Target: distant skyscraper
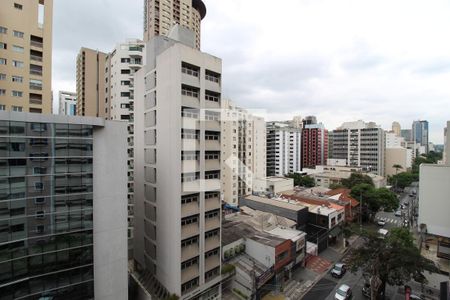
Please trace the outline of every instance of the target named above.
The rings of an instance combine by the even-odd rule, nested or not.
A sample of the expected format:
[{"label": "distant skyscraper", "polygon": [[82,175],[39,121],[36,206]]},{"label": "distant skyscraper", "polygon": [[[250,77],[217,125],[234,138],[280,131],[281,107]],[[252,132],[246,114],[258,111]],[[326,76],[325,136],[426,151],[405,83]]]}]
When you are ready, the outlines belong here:
[{"label": "distant skyscraper", "polygon": [[283,176],[289,173],[297,172],[301,172],[301,141],[302,129],[292,127],[289,122],[268,122],[266,126],[267,144],[266,142],[267,153],[266,157],[267,161],[267,176]]},{"label": "distant skyscraper", "polygon": [[72,117],[60,115],[43,115],[9,112],[0,112],[0,138],[2,142],[0,159],[0,299],[127,299],[128,295],[126,220],[127,208],[123,200],[126,196],[126,124],[95,118]]},{"label": "distant skyscraper", "polygon": [[76,109],[77,99],[77,94],[72,92],[59,91],[59,114],[64,115],[75,116],[77,111]]},{"label": "distant skyscraper", "polygon": [[302,137],[301,141],[302,147],[301,154],[302,152],[302,168],[314,168],[318,165],[324,165],[327,163],[328,155],[328,132],[322,123],[317,124],[311,123],[313,124],[304,124],[302,131]]},{"label": "distant skyscraper", "polygon": [[396,136],[400,137],[401,135],[401,126],[398,122],[394,121],[392,124],[392,132],[396,134]]},{"label": "distant skyscraper", "polygon": [[76,68],[77,103],[77,116],[105,117],[109,114],[105,109],[106,104],[105,91],[106,87],[105,76],[106,60],[107,54],[99,51],[86,48],[81,48],[77,57]]},{"label": "distant skyscraper", "polygon": [[385,135],[384,130],[380,128],[373,123],[366,123],[362,121],[355,122],[347,122],[335,130],[329,133],[330,152],[329,157],[335,159],[347,159],[347,165],[361,167],[366,171],[375,173],[381,176],[384,176],[385,158]]},{"label": "distant skyscraper", "polygon": [[53,0],[29,0],[25,1],[7,0],[0,0],[0,110],[52,114],[52,90],[51,83],[52,61],[52,26]]},{"label": "distant skyscraper", "polygon": [[426,147],[425,148],[426,153],[428,153],[428,149],[429,145],[428,146],[429,140],[429,125],[428,121],[423,120],[421,121],[414,121],[412,125],[412,137],[413,141],[414,141],[422,146]]},{"label": "distant skyscraper", "polygon": [[412,130],[410,129],[401,129],[401,131],[400,136],[404,138],[406,142],[412,141]]},{"label": "distant skyscraper", "polygon": [[178,24],[193,31],[195,34],[195,47],[200,50],[201,28],[201,20],[206,16],[206,8],[202,0],[144,0],[144,41],[149,41],[152,37],[160,35],[168,36],[171,28],[174,24]]}]

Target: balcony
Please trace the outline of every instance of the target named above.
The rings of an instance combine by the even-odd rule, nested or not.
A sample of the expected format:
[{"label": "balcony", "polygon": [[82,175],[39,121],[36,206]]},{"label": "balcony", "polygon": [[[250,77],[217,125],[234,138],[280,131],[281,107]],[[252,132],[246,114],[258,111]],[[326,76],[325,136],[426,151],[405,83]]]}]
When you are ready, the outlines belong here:
[{"label": "balcony", "polygon": [[[218,121],[205,121],[205,128],[206,130],[215,131],[221,131],[221,123]],[[207,102],[209,102],[208,100]]]},{"label": "balcony", "polygon": [[205,259],[205,271],[208,271],[213,269],[219,266],[220,266],[220,257],[219,255],[216,255],[209,257]]},{"label": "balcony", "polygon": [[194,236],[199,234],[199,224],[197,223],[192,223],[194,224],[185,225],[181,227],[181,238],[184,239]]},{"label": "balcony", "polygon": [[182,117],[182,125],[181,123],[182,128],[189,129],[199,129],[199,120],[195,118],[186,117]]},{"label": "balcony", "polygon": [[199,268],[198,264],[195,265],[181,271],[181,282],[182,284],[191,280],[199,276]]},{"label": "balcony", "polygon": [[209,159],[205,160],[205,171],[209,171],[220,170],[221,166],[220,160],[218,159]]},{"label": "balcony", "polygon": [[42,49],[43,47],[43,43],[38,41],[35,41],[31,40],[30,43],[31,46],[34,47]]},{"label": "balcony", "polygon": [[187,173],[198,172],[199,170],[199,164],[197,160],[183,160],[182,163],[182,171],[183,173]]},{"label": "balcony", "polygon": [[214,218],[209,218],[205,220],[205,231],[209,231],[220,227],[220,218],[219,216]]},{"label": "balcony", "polygon": [[197,243],[196,245],[192,245],[184,247],[182,247],[181,252],[181,260],[184,261],[195,257],[199,255],[199,247]]},{"label": "balcony", "polygon": [[34,55],[30,55],[30,60],[37,62],[42,62],[43,59],[42,56]]},{"label": "balcony", "polygon": [[183,218],[185,217],[194,215],[199,214],[199,209],[198,202],[190,202],[192,203],[182,204],[181,209],[181,214]]},{"label": "balcony", "polygon": [[[195,151],[200,149],[199,142],[197,139],[182,139],[182,150],[185,151]],[[220,144],[218,145],[220,146]],[[219,148],[220,151],[220,147]]]},{"label": "balcony", "polygon": [[221,147],[220,142],[219,140],[206,140],[205,143],[205,150],[208,151],[221,151]]},{"label": "balcony", "polygon": [[209,199],[205,199],[205,211],[208,211],[216,209],[220,209],[221,207],[221,203],[219,198],[211,198]]},{"label": "balcony", "polygon": [[182,105],[187,107],[198,108],[199,108],[199,104],[200,105],[198,97],[194,97],[185,95],[182,95]]},{"label": "balcony", "polygon": [[218,236],[215,237],[209,238],[208,237],[205,241],[205,252],[212,250],[216,248],[220,247],[220,240]]}]

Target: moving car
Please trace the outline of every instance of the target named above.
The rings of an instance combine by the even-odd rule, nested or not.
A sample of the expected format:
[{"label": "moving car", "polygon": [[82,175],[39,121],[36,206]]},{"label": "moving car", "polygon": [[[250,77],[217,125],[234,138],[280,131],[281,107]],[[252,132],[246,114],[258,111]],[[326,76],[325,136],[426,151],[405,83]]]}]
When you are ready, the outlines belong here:
[{"label": "moving car", "polygon": [[382,218],[378,220],[377,224],[380,226],[384,226],[386,223],[386,218]]},{"label": "moving car", "polygon": [[336,299],[334,300],[346,300],[351,298],[352,293],[351,289],[348,285],[344,284],[342,284],[337,290],[334,298]]},{"label": "moving car", "polygon": [[331,271],[331,274],[333,277],[340,278],[344,275],[346,271],[346,267],[345,264],[341,263],[336,263],[333,267]]},{"label": "moving car", "polygon": [[403,225],[404,227],[408,227],[409,225],[409,221],[408,220],[404,220]]},{"label": "moving car", "polygon": [[386,238],[389,233],[389,231],[385,229],[380,229],[379,228],[378,233],[379,238],[384,239]]},{"label": "moving car", "polygon": [[398,217],[402,215],[402,212],[399,210],[398,209],[395,213],[395,216],[399,216]]}]

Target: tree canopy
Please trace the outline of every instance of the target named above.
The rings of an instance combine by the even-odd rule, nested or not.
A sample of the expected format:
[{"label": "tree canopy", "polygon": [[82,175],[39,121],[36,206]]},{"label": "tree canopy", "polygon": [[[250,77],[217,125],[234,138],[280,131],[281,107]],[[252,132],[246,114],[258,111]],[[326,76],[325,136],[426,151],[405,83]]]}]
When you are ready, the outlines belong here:
[{"label": "tree canopy", "polygon": [[386,188],[376,188],[366,183],[362,183],[357,185],[353,187],[350,194],[353,198],[362,200],[362,205],[366,206],[370,211],[376,213],[382,207],[387,211],[391,211],[396,209],[399,205],[399,201],[395,194]]},{"label": "tree canopy", "polygon": [[341,180],[342,185],[343,185],[348,188],[351,189],[355,186],[359,184],[368,184],[372,186],[374,186],[374,184],[372,179],[370,176],[360,173],[352,173],[349,178]]},{"label": "tree canopy", "polygon": [[[352,272],[356,272],[360,268],[371,277],[373,283],[379,284],[371,284],[372,291],[372,295],[377,295],[379,288],[383,289],[383,296],[386,284],[399,286],[403,285],[412,279],[421,283],[425,283],[426,279],[422,273],[426,270],[434,272],[438,270],[433,262],[421,256],[419,250],[414,243],[414,240],[410,232],[404,228],[393,228],[385,239],[381,238],[374,232],[363,231],[361,235],[365,242],[361,246],[350,253],[349,265]],[[377,299],[373,296],[372,299]]]},{"label": "tree canopy", "polygon": [[406,187],[411,185],[411,183],[419,180],[419,175],[416,173],[406,172],[402,172],[392,176],[387,177],[390,184],[403,189]]},{"label": "tree canopy", "polygon": [[315,182],[313,178],[309,176],[305,175],[302,175],[298,173],[291,173],[285,176],[294,179],[294,185],[296,186],[313,187],[315,186]]}]

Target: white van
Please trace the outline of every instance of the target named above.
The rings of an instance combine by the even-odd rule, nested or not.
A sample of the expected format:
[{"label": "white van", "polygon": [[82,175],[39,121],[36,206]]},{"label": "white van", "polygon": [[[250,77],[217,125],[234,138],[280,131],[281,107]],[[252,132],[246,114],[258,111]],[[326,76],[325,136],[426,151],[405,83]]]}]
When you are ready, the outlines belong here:
[{"label": "white van", "polygon": [[384,229],[379,229],[378,232],[379,237],[383,239],[385,239],[387,236],[389,232],[388,230]]}]

